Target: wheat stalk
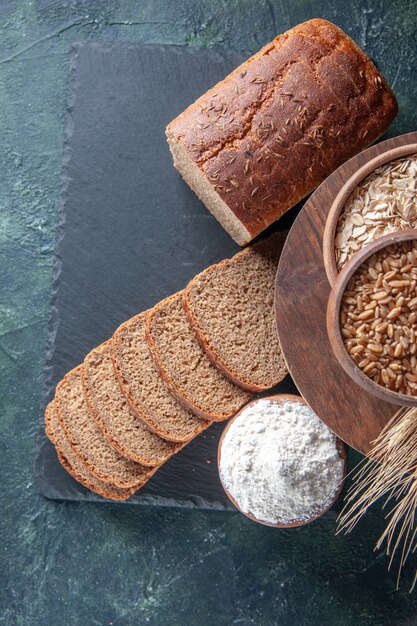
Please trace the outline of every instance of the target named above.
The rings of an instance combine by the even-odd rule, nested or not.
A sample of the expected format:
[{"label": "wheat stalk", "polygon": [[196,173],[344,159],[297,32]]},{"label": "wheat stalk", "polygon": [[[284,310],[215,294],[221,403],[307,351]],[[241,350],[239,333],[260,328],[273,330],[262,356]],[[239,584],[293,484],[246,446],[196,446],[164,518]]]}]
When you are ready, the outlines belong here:
[{"label": "wheat stalk", "polygon": [[[385,542],[385,553],[390,557],[389,570],[396,554],[400,551],[400,558],[397,579],[397,590],[399,585],[401,570],[408,557],[417,547],[417,527],[415,527],[415,515],[417,504],[417,407],[400,408],[374,442],[368,458],[361,462],[354,470],[353,482],[347,494],[344,507],[339,516],[337,532],[350,532],[356,525],[371,505],[384,498],[383,508],[393,505],[386,516],[387,525],[374,549],[380,549]],[[410,591],[412,591],[417,581],[417,570],[416,570]]]}]

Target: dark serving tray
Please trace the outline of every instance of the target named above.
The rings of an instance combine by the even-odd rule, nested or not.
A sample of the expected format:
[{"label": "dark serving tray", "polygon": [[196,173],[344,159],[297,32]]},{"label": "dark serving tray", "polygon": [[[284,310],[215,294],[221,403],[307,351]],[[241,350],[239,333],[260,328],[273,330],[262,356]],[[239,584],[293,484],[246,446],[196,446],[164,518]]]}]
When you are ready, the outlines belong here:
[{"label": "dark serving tray", "polygon": [[[50,337],[45,376],[46,386],[44,405],[51,398],[56,384],[68,370],[77,365],[92,348],[108,338],[120,323],[183,287],[197,273],[209,265],[235,253],[238,247],[188,188],[174,169],[164,133],[166,124],[205,91],[247,58],[248,53],[162,46],[134,46],[79,44],[74,47],[70,70],[70,89],[63,160],[62,191],[58,211],[55,275],[51,308]],[[165,464],[144,488],[131,498],[128,502],[223,509],[232,508],[221,487],[217,472],[217,444],[224,425],[217,423]],[[103,500],[73,480],[59,464],[53,447],[45,436],[42,423],[39,437],[40,445],[36,468],[37,480],[42,493],[49,498],[98,501]],[[294,388],[289,378],[278,387],[284,392],[291,392]]]}]

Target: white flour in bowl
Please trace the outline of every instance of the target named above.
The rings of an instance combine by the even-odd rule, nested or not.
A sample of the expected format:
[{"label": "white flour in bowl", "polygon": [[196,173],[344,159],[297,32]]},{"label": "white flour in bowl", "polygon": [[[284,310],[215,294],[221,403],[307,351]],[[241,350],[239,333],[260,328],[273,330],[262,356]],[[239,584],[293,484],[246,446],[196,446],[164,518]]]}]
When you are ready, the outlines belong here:
[{"label": "white flour in bowl", "polygon": [[242,511],[254,515],[258,520],[271,523],[287,523],[292,521],[305,520],[326,508],[331,503],[343,479],[344,463],[337,450],[335,436],[310,408],[298,402],[279,402],[261,399],[248,407],[233,421],[223,440],[221,451],[219,472],[223,483]]}]

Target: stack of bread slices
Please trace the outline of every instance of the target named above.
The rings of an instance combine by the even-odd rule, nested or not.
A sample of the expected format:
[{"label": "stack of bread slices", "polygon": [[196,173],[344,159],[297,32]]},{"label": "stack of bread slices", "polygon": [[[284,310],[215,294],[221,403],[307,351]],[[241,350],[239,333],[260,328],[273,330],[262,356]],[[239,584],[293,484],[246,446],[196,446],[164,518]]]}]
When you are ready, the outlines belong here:
[{"label": "stack of bread slices", "polygon": [[162,301],[153,308],[130,319],[116,330],[113,337],[90,352],[83,363],[68,373],[57,386],[54,400],[47,407],[45,413],[46,433],[56,449],[60,462],[76,480],[103,497],[116,500],[125,500],[146,483],[161,465],[213,422],[226,420],[251,398],[253,393],[267,389],[279,382],[287,372],[276,333],[273,307],[275,274],[285,235],[278,233],[238,253],[232,258],[210,267],[194,278],[184,290]]}]

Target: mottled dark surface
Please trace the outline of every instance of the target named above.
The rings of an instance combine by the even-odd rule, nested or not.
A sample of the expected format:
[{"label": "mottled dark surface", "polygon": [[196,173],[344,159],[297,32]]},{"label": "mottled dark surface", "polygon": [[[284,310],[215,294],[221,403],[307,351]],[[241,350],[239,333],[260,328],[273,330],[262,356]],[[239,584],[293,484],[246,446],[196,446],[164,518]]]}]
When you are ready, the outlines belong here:
[{"label": "mottled dark surface", "polygon": [[69,50],[75,40],[120,41],[257,49],[274,35],[307,18],[319,16],[334,20],[366,48],[395,88],[401,111],[389,134],[416,130],[417,4],[409,0],[372,2],[312,1],[290,2],[243,0],[85,2],[3,2],[0,6],[0,109],[2,156],[0,195],[0,364],[1,396],[0,476],[2,481],[0,524],[0,623],[10,625],[170,624],[193,625],[370,625],[384,626],[417,624],[417,596],[407,594],[407,584],[414,568],[412,562],[406,569],[402,591],[395,593],[395,575],[386,573],[387,558],[371,551],[383,524],[383,515],[376,507],[349,537],[335,536],[335,511],[306,528],[282,531],[257,526],[239,514],[47,501],[38,492],[32,475],[36,453],[35,433],[39,411],[51,284],[56,207],[62,151]]}]

